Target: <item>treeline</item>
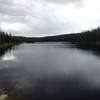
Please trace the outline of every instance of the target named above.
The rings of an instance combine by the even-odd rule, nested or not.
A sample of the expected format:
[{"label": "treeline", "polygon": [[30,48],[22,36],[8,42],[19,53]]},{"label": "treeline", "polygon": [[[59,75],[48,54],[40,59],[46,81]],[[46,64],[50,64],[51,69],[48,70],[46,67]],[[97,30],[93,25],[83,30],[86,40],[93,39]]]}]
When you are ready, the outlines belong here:
[{"label": "treeline", "polygon": [[83,44],[88,45],[89,44],[90,45],[94,45],[92,44],[96,45],[95,44],[100,42],[100,28],[95,29],[90,31],[87,31],[79,33],[66,34],[64,35],[51,36],[39,38],[38,39],[37,41],[42,42],[71,42],[81,44],[85,45]]},{"label": "treeline", "polygon": [[2,31],[0,31],[0,44],[9,43],[15,43],[19,42],[17,38],[14,36],[12,36],[12,35]]},{"label": "treeline", "polygon": [[10,33],[8,36],[8,34],[2,31],[0,31],[0,44],[12,41],[12,37]]},{"label": "treeline", "polygon": [[0,31],[0,44],[11,43],[15,44],[25,42],[29,43],[36,42],[37,38],[32,38],[24,37],[16,36],[12,36],[12,35],[7,33],[7,32]]},{"label": "treeline", "polygon": [[10,34],[0,31],[0,44],[5,43],[20,43],[25,42],[29,43],[38,42],[71,42],[83,45],[93,45],[100,44],[100,28],[95,29],[90,31],[87,31],[79,33],[66,34],[62,35],[51,36],[45,37],[35,38],[37,37],[32,38],[34,37],[23,37],[13,36]]}]

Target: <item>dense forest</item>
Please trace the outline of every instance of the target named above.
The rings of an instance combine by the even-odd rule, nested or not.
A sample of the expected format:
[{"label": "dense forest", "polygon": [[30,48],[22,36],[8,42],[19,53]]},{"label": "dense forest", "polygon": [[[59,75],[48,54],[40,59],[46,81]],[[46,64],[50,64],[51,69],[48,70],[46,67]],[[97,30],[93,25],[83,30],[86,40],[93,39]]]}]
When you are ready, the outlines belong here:
[{"label": "dense forest", "polygon": [[7,44],[15,44],[25,42],[34,42],[34,38],[23,37],[17,36],[12,36],[11,33],[9,34],[6,32],[0,31],[0,45]]},{"label": "dense forest", "polygon": [[0,44],[5,43],[12,42],[13,40],[13,38],[10,33],[8,36],[8,34],[1,31],[0,32]]},{"label": "dense forest", "polygon": [[70,42],[82,45],[99,45],[100,43],[100,28],[96,28],[98,29],[89,30],[91,31],[86,31],[79,33],[65,34],[63,35],[51,36],[39,38],[38,37],[37,41],[42,42]]},{"label": "dense forest", "polygon": [[10,34],[6,33],[2,31],[0,31],[0,44],[9,43],[20,43],[25,42],[29,43],[38,42],[70,42],[82,45],[100,45],[100,28],[96,28],[98,29],[94,29],[92,30],[79,33],[66,34],[62,35],[50,36],[37,38],[37,37],[32,38],[34,37],[23,37],[13,36]]}]

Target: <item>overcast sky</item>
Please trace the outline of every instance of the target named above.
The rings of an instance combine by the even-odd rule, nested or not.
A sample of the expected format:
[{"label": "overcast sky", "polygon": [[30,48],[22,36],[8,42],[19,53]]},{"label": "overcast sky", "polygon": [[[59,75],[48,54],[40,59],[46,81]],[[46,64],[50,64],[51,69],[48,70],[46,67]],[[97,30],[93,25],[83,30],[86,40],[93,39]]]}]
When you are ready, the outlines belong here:
[{"label": "overcast sky", "polygon": [[10,32],[14,35],[29,36],[42,36],[51,35],[62,34],[66,34],[71,33],[78,32],[94,28],[100,26],[100,0],[0,0],[0,25],[1,29],[5,31]]}]

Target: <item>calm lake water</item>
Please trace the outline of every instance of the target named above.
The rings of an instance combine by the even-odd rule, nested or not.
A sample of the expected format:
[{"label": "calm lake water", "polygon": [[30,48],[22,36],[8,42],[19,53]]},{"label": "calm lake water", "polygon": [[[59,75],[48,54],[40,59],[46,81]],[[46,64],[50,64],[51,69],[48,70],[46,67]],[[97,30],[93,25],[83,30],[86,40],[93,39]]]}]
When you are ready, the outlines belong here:
[{"label": "calm lake water", "polygon": [[14,97],[14,100],[59,100],[90,100],[88,99],[95,100],[99,100],[100,98],[100,60],[99,51],[85,50],[77,48],[71,44],[61,43],[36,43],[34,44],[22,44],[20,45],[7,50],[3,49],[4,50],[0,50],[0,88],[2,89],[4,88],[7,92],[7,93],[13,97]]}]

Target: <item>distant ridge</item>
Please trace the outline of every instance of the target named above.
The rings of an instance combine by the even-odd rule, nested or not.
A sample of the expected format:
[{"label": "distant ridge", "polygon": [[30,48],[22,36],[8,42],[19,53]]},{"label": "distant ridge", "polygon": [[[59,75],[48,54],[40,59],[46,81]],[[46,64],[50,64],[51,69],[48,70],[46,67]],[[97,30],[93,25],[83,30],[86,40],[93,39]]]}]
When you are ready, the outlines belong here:
[{"label": "distant ridge", "polygon": [[70,42],[79,44],[84,45],[100,45],[100,28],[96,28],[98,29],[94,29],[92,30],[79,33],[66,34],[60,35],[51,36],[41,37],[27,37],[15,36],[11,36],[11,34],[7,35],[9,34],[2,32],[0,32],[0,43],[6,42],[9,43],[7,42],[20,43],[27,42],[27,43],[42,42]]}]

